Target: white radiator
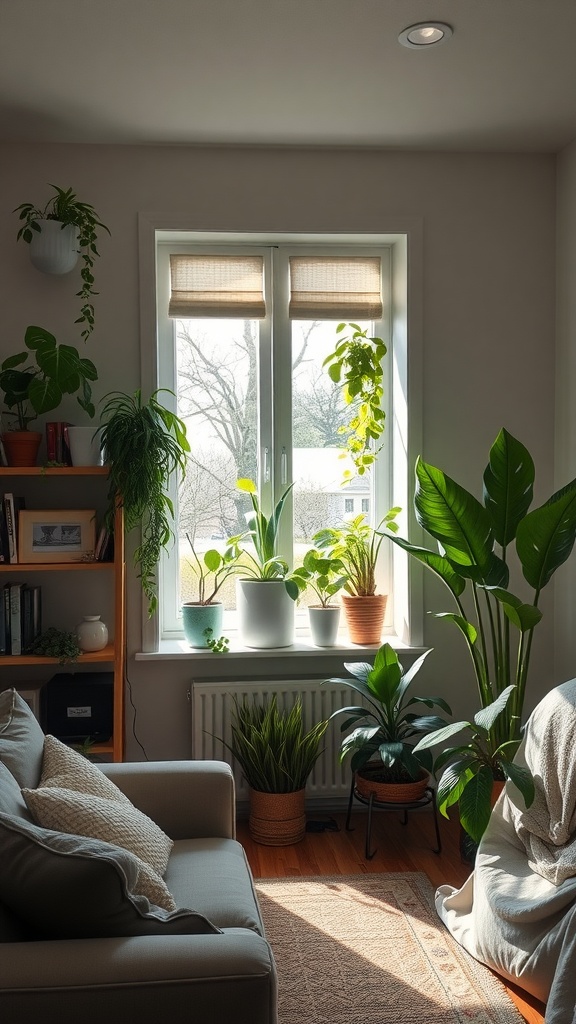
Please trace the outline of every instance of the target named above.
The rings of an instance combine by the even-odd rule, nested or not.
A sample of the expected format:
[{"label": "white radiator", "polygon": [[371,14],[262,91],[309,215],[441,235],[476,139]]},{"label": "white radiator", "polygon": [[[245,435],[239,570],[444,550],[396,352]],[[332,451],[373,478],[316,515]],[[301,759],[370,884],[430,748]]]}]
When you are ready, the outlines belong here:
[{"label": "white radiator", "polygon": [[[260,699],[276,694],[279,708],[291,708],[299,696],[302,700],[304,725],[307,729],[319,721],[326,719],[338,708],[363,703],[359,695],[349,687],[328,683],[320,685],[319,679],[293,681],[225,682],[192,683],[192,702],[193,758],[198,759],[211,759],[224,760],[232,766],[235,778],[237,801],[248,801],[248,788],[237,763],[221,740],[231,742],[231,710],[234,695],[240,702],[246,696],[251,699],[254,694]],[[349,796],[351,777],[348,764],[340,765],[339,757],[341,736],[340,727],[343,716],[329,724],[322,743],[323,750],[308,781],[307,796],[324,802],[341,800]]]}]

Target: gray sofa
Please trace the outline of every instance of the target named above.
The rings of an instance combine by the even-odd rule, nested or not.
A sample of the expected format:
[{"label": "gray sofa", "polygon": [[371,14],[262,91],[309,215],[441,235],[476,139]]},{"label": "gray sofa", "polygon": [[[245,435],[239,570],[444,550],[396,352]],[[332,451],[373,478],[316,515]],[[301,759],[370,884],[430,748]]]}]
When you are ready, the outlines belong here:
[{"label": "gray sofa", "polygon": [[133,856],[111,845],[38,828],[21,795],[40,782],[44,736],[27,706],[14,690],[0,692],[0,1020],[18,1024],[37,1019],[47,1024],[71,1020],[100,1024],[106,1019],[147,1024],[190,1022],[272,1024],[276,1021],[276,973],[272,952],[266,940],[251,875],[242,847],[235,840],[234,780],[228,766],[221,762],[176,762],[107,764],[99,767],[137,807],[174,841],[164,878],[179,911],[170,913],[152,906],[143,896],[129,896]]}]

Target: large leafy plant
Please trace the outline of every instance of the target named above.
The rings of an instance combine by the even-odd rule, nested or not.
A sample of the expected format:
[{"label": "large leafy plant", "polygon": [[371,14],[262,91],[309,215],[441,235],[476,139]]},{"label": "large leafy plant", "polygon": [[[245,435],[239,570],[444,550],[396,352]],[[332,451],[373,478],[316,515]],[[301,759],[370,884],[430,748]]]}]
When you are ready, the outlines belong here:
[{"label": "large leafy plant", "polygon": [[304,788],[315,763],[321,752],[320,744],[328,725],[328,721],[322,721],[304,731],[302,702],[299,698],[290,710],[282,710],[278,707],[276,694],[261,704],[255,699],[244,698],[241,703],[234,697],[234,709],[232,713],[232,740],[230,744],[223,741],[241,766],[245,778],[251,788],[263,792],[277,793],[296,792]]},{"label": "large leafy plant", "polygon": [[[471,741],[444,749],[436,760],[435,769],[445,768],[438,787],[438,804],[443,813],[458,801],[462,825],[478,841],[490,817],[492,780],[509,778],[519,786],[528,805],[534,794],[530,778],[511,763],[521,739],[526,688],[534,631],[542,617],[539,603],[542,591],[571,553],[576,535],[576,479],[557,491],[542,505],[531,510],[535,472],[533,460],[524,445],[503,428],[492,446],[483,479],[483,502],[442,471],[419,458],[416,465],[415,511],[419,524],[437,543],[436,550],[417,546],[397,536],[390,537],[443,581],[451,596],[456,610],[435,614],[453,623],[464,638],[475,675],[480,707],[472,722],[457,722],[418,743],[419,750],[442,743],[463,729],[472,730]],[[509,589],[511,555],[515,552],[530,593],[527,598],[518,596]]]},{"label": "large leafy plant", "polygon": [[362,513],[349,521],[345,521],[340,527],[327,527],[317,532],[312,539],[317,548],[327,553],[327,557],[338,560],[342,565],[347,578],[343,589],[352,596],[373,596],[376,592],[376,572],[378,557],[384,536],[380,531],[386,526],[392,533],[398,528],[395,519],[401,510],[395,506],[383,518],[375,528],[371,527]]},{"label": "large leafy plant", "polygon": [[333,558],[313,548],[305,553],[303,560],[303,568],[307,574],[307,585],[316,595],[322,608],[332,607],[331,603],[332,599],[345,585],[348,578],[344,570],[344,564],[340,558]]},{"label": "large leafy plant", "polygon": [[26,350],[5,359],[0,368],[0,388],[4,393],[4,404],[9,411],[4,415],[13,420],[13,429],[27,430],[29,424],[38,416],[51,411],[60,405],[65,394],[76,394],[79,405],[91,418],[96,413],[92,400],[91,383],[99,378],[93,362],[80,356],[77,349],[71,346],[58,343],[53,335],[41,327],[29,326],[25,333]]},{"label": "large leafy plant", "polygon": [[157,389],[145,403],[139,389],[132,396],[117,391],[105,396],[101,416],[101,441],[109,468],[109,500],[107,520],[111,525],[117,503],[123,506],[125,531],[141,528],[141,540],[134,554],[134,562],[138,569],[143,590],[149,602],[149,614],[157,608],[156,571],[161,551],[173,538],[174,507],[166,489],[172,474],[179,470],[184,476],[186,469],[186,457],[190,449],[184,423],[158,400],[159,393],[168,389]]},{"label": "large leafy plant", "polygon": [[414,781],[421,775],[423,767],[428,770],[433,766],[429,752],[415,753],[415,737],[446,726],[446,720],[438,716],[419,713],[423,707],[430,709],[437,707],[451,715],[451,709],[442,697],[413,697],[407,691],[430,651],[427,651],[416,660],[408,671],[404,672],[397,653],[387,642],[378,649],[373,665],[366,663],[346,663],[344,667],[353,678],[332,678],[324,681],[345,685],[354,689],[364,698],[367,706],[348,706],[333,712],[331,719],[346,715],[340,729],[345,734],[341,744],[341,760],[351,753],[351,771],[359,771],[369,762],[378,759],[382,762],[383,779],[390,782]]}]

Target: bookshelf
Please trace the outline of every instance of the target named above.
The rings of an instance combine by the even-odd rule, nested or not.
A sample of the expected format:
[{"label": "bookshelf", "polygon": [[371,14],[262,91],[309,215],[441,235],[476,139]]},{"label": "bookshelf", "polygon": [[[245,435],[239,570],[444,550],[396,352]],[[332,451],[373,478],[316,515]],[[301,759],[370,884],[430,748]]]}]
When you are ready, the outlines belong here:
[{"label": "bookshelf", "polygon": [[[114,761],[122,761],[124,757],[124,660],[125,638],[125,560],[123,518],[122,509],[118,508],[115,513],[114,532],[114,558],[108,562],[0,563],[0,588],[16,575],[26,581],[38,576],[41,581],[61,581],[71,604],[92,589],[105,597],[110,612],[106,618],[112,639],[104,649],[80,655],[71,667],[75,672],[85,666],[110,664],[113,674],[113,734],[110,742],[95,744],[90,748],[91,753],[109,756]],[[26,508],[93,508],[102,511],[106,503],[108,469],[99,467],[0,467],[0,493],[25,491]],[[0,667],[13,669],[13,675],[19,677],[23,668],[49,666],[62,670],[59,659],[26,654],[14,655],[0,654]],[[55,621],[48,623],[67,629],[74,628],[70,623],[62,625]],[[19,686],[18,680],[14,679],[9,685]],[[75,625],[83,617],[77,613]]]}]

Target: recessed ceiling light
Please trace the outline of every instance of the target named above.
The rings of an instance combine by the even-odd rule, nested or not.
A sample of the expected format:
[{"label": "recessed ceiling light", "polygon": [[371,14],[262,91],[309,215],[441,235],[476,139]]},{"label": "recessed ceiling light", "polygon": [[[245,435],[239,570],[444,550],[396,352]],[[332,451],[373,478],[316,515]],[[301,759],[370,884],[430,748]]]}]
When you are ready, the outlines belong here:
[{"label": "recessed ceiling light", "polygon": [[398,38],[400,43],[409,48],[423,48],[434,45],[438,45],[451,37],[453,33],[453,29],[446,23],[434,22],[424,22],[410,26],[401,32]]}]

